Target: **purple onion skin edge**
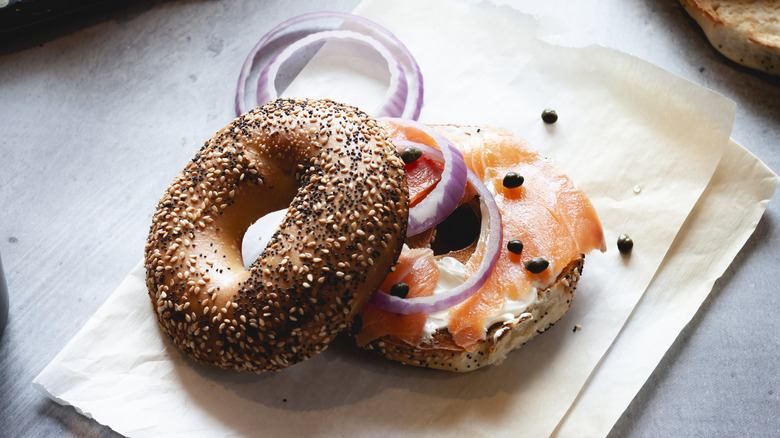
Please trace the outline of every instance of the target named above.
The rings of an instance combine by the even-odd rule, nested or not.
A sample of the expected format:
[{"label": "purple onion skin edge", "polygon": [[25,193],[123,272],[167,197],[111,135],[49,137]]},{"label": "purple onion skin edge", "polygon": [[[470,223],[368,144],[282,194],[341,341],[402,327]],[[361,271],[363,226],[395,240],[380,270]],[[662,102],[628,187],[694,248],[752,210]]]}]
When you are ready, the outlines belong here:
[{"label": "purple onion skin edge", "polygon": [[[303,22],[321,19],[338,18],[348,22],[357,23],[365,27],[369,31],[386,39],[389,44],[384,44],[390,51],[399,53],[409,63],[409,73],[403,68],[403,72],[416,81],[417,86],[412,88],[412,91],[416,90],[413,105],[409,106],[391,102],[386,103],[380,111],[392,115],[406,116],[409,111],[412,113],[407,116],[415,121],[419,118],[423,104],[424,92],[424,81],[422,73],[416,60],[403,42],[387,29],[373,21],[363,17],[348,13],[329,11],[319,11],[296,16],[281,22],[260,38],[246,57],[239,74],[235,102],[236,115],[239,116],[247,111],[244,99],[246,92],[246,84],[256,58],[258,54],[268,43],[273,38],[290,27]],[[406,93],[408,99],[410,86],[408,86],[409,78],[404,74],[403,79],[407,82]]]}]

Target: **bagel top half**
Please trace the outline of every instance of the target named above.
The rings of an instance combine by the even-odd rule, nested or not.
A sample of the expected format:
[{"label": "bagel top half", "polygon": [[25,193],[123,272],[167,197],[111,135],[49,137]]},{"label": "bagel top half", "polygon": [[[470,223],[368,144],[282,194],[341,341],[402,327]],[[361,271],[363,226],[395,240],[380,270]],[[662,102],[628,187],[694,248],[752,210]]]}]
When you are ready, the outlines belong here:
[{"label": "bagel top half", "polygon": [[[337,333],[349,326],[356,313],[383,281],[400,253],[406,230],[409,203],[403,163],[384,131],[372,118],[357,109],[326,100],[279,100],[241,115],[207,142],[168,187],[158,205],[145,247],[146,284],[160,326],[186,354],[201,362],[225,368],[255,371],[278,370],[309,357],[325,348]],[[286,217],[257,260],[246,270],[241,252],[241,242],[248,227],[265,214],[289,207]]]}]

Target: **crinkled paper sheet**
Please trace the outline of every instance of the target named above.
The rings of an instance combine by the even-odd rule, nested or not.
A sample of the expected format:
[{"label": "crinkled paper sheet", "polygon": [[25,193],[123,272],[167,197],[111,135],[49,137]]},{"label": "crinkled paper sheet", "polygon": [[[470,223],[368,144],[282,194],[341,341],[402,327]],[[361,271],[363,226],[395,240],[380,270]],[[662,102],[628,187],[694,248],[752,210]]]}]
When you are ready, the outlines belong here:
[{"label": "crinkled paper sheet", "polygon": [[[631,56],[601,47],[574,49],[551,46],[535,38],[535,20],[508,8],[437,1],[384,3],[376,0],[363,2],[355,12],[380,22],[398,35],[416,56],[425,75],[426,101],[421,120],[432,123],[493,124],[508,127],[528,139],[564,169],[589,194],[603,222],[609,247],[607,254],[590,254],[571,311],[551,330],[510,355],[503,364],[468,374],[454,374],[397,365],[356,350],[345,338],[317,357],[278,373],[263,375],[238,374],[201,367],[185,358],[159,332],[145,291],[142,265],[137,266],[87,324],[33,382],[42,392],[123,434],[133,436],[366,436],[369,431],[378,435],[477,436],[579,436],[606,435],[754,229],[778,183],[777,176],[729,137],[735,110],[735,103]],[[333,97],[342,100],[382,95],[382,74],[373,81],[351,81],[349,90],[337,90],[342,68],[319,56],[288,89],[289,95],[314,96],[320,90],[335,89]],[[632,235],[636,245],[631,257],[621,257],[613,243],[623,231]],[[544,125],[538,116],[545,107],[555,108],[561,117],[556,125]]]}]

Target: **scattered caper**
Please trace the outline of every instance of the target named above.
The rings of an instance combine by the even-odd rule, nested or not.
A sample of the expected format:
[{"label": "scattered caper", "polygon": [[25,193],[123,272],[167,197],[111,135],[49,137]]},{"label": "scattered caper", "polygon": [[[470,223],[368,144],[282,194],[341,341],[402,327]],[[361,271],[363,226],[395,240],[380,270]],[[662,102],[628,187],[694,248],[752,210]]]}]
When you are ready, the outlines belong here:
[{"label": "scattered caper", "polygon": [[558,116],[555,110],[551,109],[545,109],[542,113],[541,117],[544,122],[548,124],[553,124],[558,120]]},{"label": "scattered caper", "polygon": [[626,234],[622,234],[618,237],[617,242],[618,250],[623,254],[627,254],[631,252],[633,247],[633,240]]},{"label": "scattered caper", "polygon": [[523,244],[521,240],[517,239],[512,239],[508,241],[507,246],[508,251],[509,251],[515,254],[520,255],[522,252],[523,248]]},{"label": "scattered caper", "polygon": [[409,292],[409,285],[406,283],[400,282],[393,285],[390,290],[390,295],[396,296],[400,298],[406,298]]},{"label": "scattered caper", "polygon": [[405,164],[410,164],[414,162],[422,156],[422,152],[418,147],[410,146],[405,148],[401,151],[400,155]]},{"label": "scattered caper", "polygon": [[509,188],[515,188],[521,186],[524,182],[524,177],[515,172],[508,172],[503,179],[503,183],[504,187]]},{"label": "scattered caper", "polygon": [[549,266],[549,262],[541,257],[536,257],[529,260],[525,263],[525,269],[534,274],[538,274],[542,272]]}]

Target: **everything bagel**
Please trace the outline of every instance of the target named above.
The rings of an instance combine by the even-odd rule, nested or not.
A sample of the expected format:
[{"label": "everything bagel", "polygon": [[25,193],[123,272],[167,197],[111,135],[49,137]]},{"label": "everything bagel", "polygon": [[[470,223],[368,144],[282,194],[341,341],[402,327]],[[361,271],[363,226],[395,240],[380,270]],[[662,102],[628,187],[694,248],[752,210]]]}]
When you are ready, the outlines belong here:
[{"label": "everything bagel", "polygon": [[[324,349],[337,333],[349,326],[357,312],[384,280],[399,255],[406,231],[409,203],[403,163],[384,130],[366,114],[354,108],[325,100],[279,100],[240,116],[210,139],[175,179],[158,204],[145,249],[146,284],[160,326],[186,354],[203,363],[258,372],[279,369],[301,361]],[[245,270],[240,244],[248,227],[264,214],[290,207],[283,222],[257,260]]]}]

